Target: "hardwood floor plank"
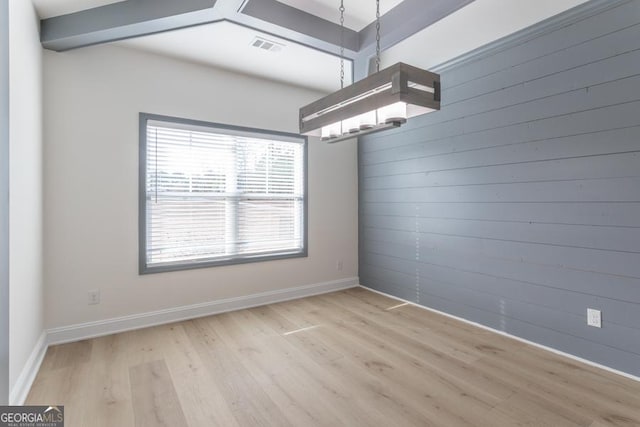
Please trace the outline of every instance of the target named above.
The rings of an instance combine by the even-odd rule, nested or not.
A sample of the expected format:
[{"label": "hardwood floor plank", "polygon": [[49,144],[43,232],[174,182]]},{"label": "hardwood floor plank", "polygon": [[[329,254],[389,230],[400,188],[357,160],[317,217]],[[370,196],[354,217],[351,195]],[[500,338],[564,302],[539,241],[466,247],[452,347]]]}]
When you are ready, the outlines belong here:
[{"label": "hardwood floor plank", "polygon": [[[324,402],[327,407],[326,411],[335,415],[341,422],[336,425],[367,426],[375,425],[385,418],[379,408],[371,406],[367,398],[367,389],[349,380],[336,367],[334,362],[343,357],[336,349],[319,339],[310,339],[303,333],[308,330],[304,328],[285,331],[281,339],[269,341],[268,346],[262,350],[272,354],[281,363],[286,361],[287,371],[295,372],[305,384],[307,391],[303,393],[315,400]],[[272,314],[279,319],[278,323],[282,321],[282,317],[273,310]],[[266,369],[273,370],[273,366],[269,365]],[[266,324],[273,324],[267,318]],[[318,351],[318,347],[326,350]],[[309,394],[310,389],[315,391]]]},{"label": "hardwood floor plank", "polygon": [[434,345],[423,337],[407,335],[407,328],[402,328],[396,325],[388,327],[370,318],[362,317],[356,323],[360,333],[379,348],[390,346],[411,357],[418,360],[432,371],[437,372],[454,380],[466,383],[468,388],[481,390],[481,393],[488,393],[498,400],[506,398],[514,394],[517,389],[507,384],[498,376],[491,378],[476,370],[473,365],[451,357],[451,352],[438,345]]},{"label": "hardwood floor plank", "polygon": [[[121,335],[112,335],[94,339],[92,356],[88,369],[89,381],[84,402],[83,425],[89,425],[97,427],[107,427],[116,425],[125,427],[134,425],[134,419],[130,380],[125,349],[126,343]],[[76,408],[65,408],[65,414],[69,409],[73,412]]]},{"label": "hardwood floor plank", "polygon": [[89,340],[84,340],[77,342],[64,344],[52,347],[48,353],[47,357],[43,363],[44,366],[52,370],[69,367],[76,366],[79,364],[86,363],[90,360],[93,341]]},{"label": "hardwood floor plank", "polygon": [[84,404],[88,389],[90,385],[87,379],[89,375],[88,364],[80,364],[77,366],[57,369],[49,372],[45,375],[38,375],[26,400],[25,404],[32,405],[61,405],[65,406],[65,425],[72,426],[84,426],[83,421],[85,410]]},{"label": "hardwood floor plank", "polygon": [[265,336],[248,335],[246,331],[256,328],[260,329],[268,326],[251,314],[252,319],[241,318],[240,313],[231,313],[227,316],[210,320],[211,324],[230,349],[236,353],[244,367],[264,389],[269,396],[293,425],[323,426],[342,425],[342,420],[335,413],[331,405],[326,402],[322,392],[311,394],[307,393],[310,379],[308,373],[301,369],[301,364],[309,361],[307,355],[297,354],[293,358],[292,349],[288,347],[282,335],[272,334]]},{"label": "hardwood floor plank", "polygon": [[458,345],[466,345],[484,354],[498,351],[512,351],[525,345],[521,342],[466,323],[411,304],[404,304],[379,294],[360,288],[356,288],[343,291],[347,295],[351,295],[368,304],[383,308],[390,305],[396,309],[387,310],[392,316],[393,321],[403,328],[409,325],[426,328],[447,338]]},{"label": "hardwood floor plank", "polygon": [[209,319],[198,319],[184,323],[184,327],[191,344],[198,353],[212,377],[221,390],[222,394],[237,420],[241,426],[288,426],[292,425],[259,384],[245,368],[237,358],[227,347],[216,331],[209,325]]},{"label": "hardwood floor plank", "polygon": [[561,426],[640,426],[640,383],[460,321],[360,288],[356,288],[317,296],[52,347],[48,351],[28,397],[27,404],[64,404],[67,427],[137,426],[338,426]]},{"label": "hardwood floor plank", "polygon": [[514,385],[523,384],[528,384],[527,391],[551,402],[558,402],[565,408],[577,414],[585,414],[591,419],[595,419],[602,414],[606,414],[611,418],[629,419],[640,426],[640,395],[632,394],[608,393],[612,391],[611,384],[587,382],[583,378],[575,377],[562,365],[545,361],[543,357],[537,357],[526,351],[505,354],[499,360],[486,358],[477,363],[485,371],[500,374]]},{"label": "hardwood floor plank", "polygon": [[[500,399],[493,396],[480,389],[475,390],[475,393],[467,393],[469,386],[453,376],[443,375],[439,372],[427,368],[423,361],[403,351],[402,345],[390,345],[384,340],[365,331],[364,323],[341,322],[331,329],[321,328],[308,331],[309,335],[319,336],[328,341],[332,341],[350,354],[350,359],[357,362],[355,369],[361,369],[384,383],[389,391],[395,391],[396,403],[419,412],[433,420],[450,425],[473,425],[474,421],[482,418]],[[464,406],[466,411],[460,412],[460,406]],[[315,314],[323,317],[329,313]]]},{"label": "hardwood floor plank", "polygon": [[522,390],[495,407],[496,410],[510,416],[511,419],[526,425],[565,426],[588,426],[592,421],[589,417],[574,412],[553,401],[547,400],[534,393],[530,393],[524,390]]},{"label": "hardwood floor plank", "polygon": [[[423,324],[405,319],[401,322],[394,319],[390,323],[389,318],[394,316],[395,312],[387,315],[388,309],[383,312],[372,310],[368,310],[359,315],[351,310],[355,302],[353,297],[346,293],[335,298],[328,299],[324,299],[320,296],[320,300],[331,305],[337,305],[352,313],[350,314],[360,321],[366,319],[371,321],[378,325],[383,324],[388,328],[402,331],[403,334],[409,337],[414,337],[452,358],[460,360],[461,362],[470,364],[482,357],[483,353],[476,348],[473,344],[459,339],[453,339],[449,336],[442,334],[438,330],[427,327]],[[402,309],[402,305],[396,309]],[[379,321],[385,318],[383,322]],[[382,319],[381,315],[385,315]]]},{"label": "hardwood floor plank", "polygon": [[[426,419],[420,414],[420,410],[409,406],[395,395],[400,391],[405,392],[393,384],[386,384],[374,375],[373,368],[369,367],[363,367],[361,361],[355,360],[353,354],[356,343],[350,343],[344,346],[345,340],[337,341],[332,338],[327,339],[326,334],[318,335],[318,331],[329,330],[328,335],[337,333],[332,322],[324,323],[322,318],[313,318],[317,315],[313,307],[294,305],[288,305],[282,314],[286,316],[294,316],[299,319],[304,319],[304,323],[316,327],[312,328],[308,327],[288,337],[290,341],[306,352],[305,344],[294,335],[311,334],[314,341],[320,341],[329,346],[349,352],[349,357],[334,360],[327,367],[324,372],[330,372],[339,378],[341,382],[353,390],[353,396],[360,396],[368,403],[367,407],[382,413],[377,419],[393,420],[398,425],[418,425]],[[273,307],[277,310],[283,307]]]},{"label": "hardwood floor plank", "polygon": [[162,426],[179,427],[188,426],[173,383],[172,378],[164,361],[158,360],[133,366],[129,370],[131,380],[132,398],[136,427],[157,427]]},{"label": "hardwood floor plank", "polygon": [[190,339],[186,333],[182,324],[172,324],[159,327],[165,343],[162,347],[166,363],[172,377],[177,394],[183,408],[186,408],[185,415],[189,426],[218,426],[241,427],[223,396],[223,391],[208,370],[198,353],[191,344]]}]

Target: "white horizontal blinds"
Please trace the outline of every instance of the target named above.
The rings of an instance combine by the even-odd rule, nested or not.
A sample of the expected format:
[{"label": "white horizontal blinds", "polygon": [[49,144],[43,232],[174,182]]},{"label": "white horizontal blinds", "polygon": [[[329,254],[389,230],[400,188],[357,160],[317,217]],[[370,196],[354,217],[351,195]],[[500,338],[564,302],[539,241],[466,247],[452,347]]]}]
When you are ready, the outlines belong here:
[{"label": "white horizontal blinds", "polygon": [[303,186],[303,148],[302,144],[271,141],[267,143],[251,142],[238,144],[237,168],[238,176],[238,190],[243,196],[238,205],[238,225],[237,252],[242,254],[271,251],[301,250],[303,245],[302,228],[304,202]]},{"label": "white horizontal blinds", "polygon": [[303,143],[272,140],[229,132],[221,129],[193,127],[178,124],[150,121],[147,125],[147,266],[211,261],[274,253],[294,253],[303,249],[304,210],[304,147]]}]

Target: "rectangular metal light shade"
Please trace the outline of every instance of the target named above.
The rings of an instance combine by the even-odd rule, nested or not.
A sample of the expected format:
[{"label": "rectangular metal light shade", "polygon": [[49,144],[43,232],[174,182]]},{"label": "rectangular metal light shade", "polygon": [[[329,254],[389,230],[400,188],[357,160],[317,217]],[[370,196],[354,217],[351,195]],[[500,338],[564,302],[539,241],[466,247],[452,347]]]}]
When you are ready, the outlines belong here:
[{"label": "rectangular metal light shade", "polygon": [[409,118],[440,109],[440,75],[402,63],[398,63],[369,76],[353,84],[316,101],[300,109],[300,134],[318,136],[328,142],[334,142],[377,131],[399,126]]}]

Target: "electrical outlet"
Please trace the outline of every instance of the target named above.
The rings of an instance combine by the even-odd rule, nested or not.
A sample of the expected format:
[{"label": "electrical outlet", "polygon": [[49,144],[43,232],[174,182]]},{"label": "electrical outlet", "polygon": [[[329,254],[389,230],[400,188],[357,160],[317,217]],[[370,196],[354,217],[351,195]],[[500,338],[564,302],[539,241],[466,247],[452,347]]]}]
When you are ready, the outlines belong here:
[{"label": "electrical outlet", "polygon": [[341,260],[337,260],[336,263],[336,268],[338,271],[342,271],[343,269],[343,261]]},{"label": "electrical outlet", "polygon": [[100,290],[92,290],[88,292],[88,304],[91,305],[95,305],[100,304]]},{"label": "electrical outlet", "polygon": [[594,327],[601,328],[602,324],[601,311],[599,310],[588,308],[587,311],[587,324]]}]

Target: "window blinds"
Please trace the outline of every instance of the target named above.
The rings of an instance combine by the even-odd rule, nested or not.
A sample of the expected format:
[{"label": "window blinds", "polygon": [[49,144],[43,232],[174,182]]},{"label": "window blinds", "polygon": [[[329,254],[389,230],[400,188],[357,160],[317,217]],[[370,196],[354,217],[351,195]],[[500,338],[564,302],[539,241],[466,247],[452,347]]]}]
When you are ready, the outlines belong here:
[{"label": "window blinds", "polygon": [[220,129],[148,120],[146,128],[146,267],[193,264],[252,258],[271,255],[277,256],[301,253],[304,249],[304,213],[305,205],[304,140],[291,138],[271,139],[272,135],[251,134]]}]

